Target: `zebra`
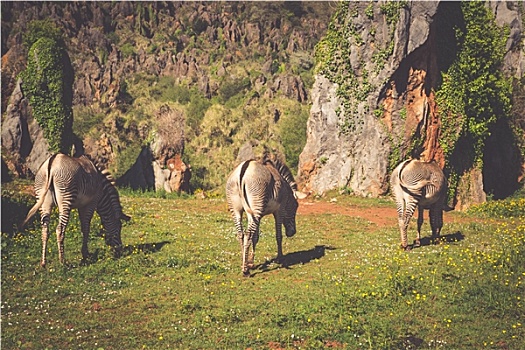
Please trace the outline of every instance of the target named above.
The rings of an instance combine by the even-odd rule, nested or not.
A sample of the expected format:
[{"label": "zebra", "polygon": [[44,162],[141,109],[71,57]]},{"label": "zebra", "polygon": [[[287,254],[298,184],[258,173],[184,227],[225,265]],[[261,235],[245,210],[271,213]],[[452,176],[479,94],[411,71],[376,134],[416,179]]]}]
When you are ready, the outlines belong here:
[{"label": "zebra", "polygon": [[[249,276],[249,269],[253,267],[255,250],[259,237],[259,227],[262,217],[270,214],[274,215],[277,246],[277,260],[283,257],[282,245],[282,225],[284,224],[286,237],[292,237],[296,232],[295,218],[298,207],[297,199],[306,198],[305,194],[297,191],[297,186],[289,169],[285,164],[278,160],[265,159],[260,162],[252,159],[239,164],[228,177],[226,185],[226,193],[228,208],[232,216],[237,232],[237,238],[241,247],[242,261],[241,271],[245,277]],[[248,219],[247,231],[243,231],[242,219],[245,211]],[[249,254],[250,246],[252,246],[251,254]]]},{"label": "zebra", "polygon": [[75,158],[59,153],[51,156],[42,164],[36,174],[34,187],[36,192],[37,202],[30,210],[21,226],[25,226],[40,208],[41,214],[42,236],[42,247],[41,266],[45,268],[47,243],[49,236],[49,228],[50,216],[53,205],[57,205],[59,212],[59,222],[56,229],[59,259],[60,263],[65,264],[64,249],[65,231],[68,223],[71,210],[77,207],[83,236],[82,253],[83,260],[89,256],[88,247],[88,242],[91,220],[96,210],[106,231],[105,238],[106,243],[113,248],[117,256],[122,248],[121,234],[122,220],[129,221],[130,217],[123,213],[118,192],[114,185],[114,181],[109,172],[99,170],[85,155]]},{"label": "zebra", "polygon": [[423,213],[424,209],[429,209],[430,224],[432,231],[432,237],[435,243],[439,243],[440,232],[443,225],[443,212],[447,191],[447,182],[442,170],[435,161],[427,162],[421,161],[414,159],[410,159],[400,163],[393,171],[391,177],[391,186],[397,206],[398,216],[398,220],[401,236],[401,247],[405,250],[411,250],[407,243],[407,230],[410,220],[414,213],[416,206],[418,207],[417,234],[417,238],[414,243],[414,247],[420,246],[421,227],[423,223]]}]

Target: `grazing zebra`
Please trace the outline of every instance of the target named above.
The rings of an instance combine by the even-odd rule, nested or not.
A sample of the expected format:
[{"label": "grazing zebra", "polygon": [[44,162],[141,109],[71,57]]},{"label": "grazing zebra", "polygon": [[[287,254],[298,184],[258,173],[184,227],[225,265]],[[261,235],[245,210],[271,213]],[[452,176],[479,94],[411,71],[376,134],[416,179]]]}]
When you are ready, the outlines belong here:
[{"label": "grazing zebra", "polygon": [[121,219],[128,221],[131,218],[123,213],[118,193],[111,176],[108,172],[98,170],[92,162],[85,156],[73,158],[63,154],[55,154],[46,160],[38,170],[35,179],[35,189],[37,202],[30,210],[21,226],[23,227],[39,208],[41,212],[42,236],[42,250],[41,267],[46,266],[46,251],[49,234],[49,224],[51,211],[54,204],[58,206],[59,214],[59,221],[56,230],[59,258],[61,263],[65,263],[64,252],[64,245],[65,231],[69,220],[70,212],[73,208],[78,208],[81,230],[83,234],[82,255],[85,260],[88,256],[88,240],[91,220],[96,209],[106,232],[105,241],[118,253],[122,247],[121,234]]},{"label": "grazing zebra", "polygon": [[[259,238],[259,225],[263,216],[273,214],[275,221],[277,248],[277,258],[282,258],[282,225],[284,224],[286,236],[291,238],[296,232],[295,218],[298,205],[296,198],[302,198],[306,196],[297,190],[297,186],[288,167],[279,161],[266,160],[262,161],[248,160],[238,165],[229,176],[226,186],[226,194],[228,206],[237,230],[237,237],[240,244],[242,257],[242,270],[244,277],[249,276],[249,270],[253,265],[256,245]],[[247,230],[243,232],[242,217],[245,211],[248,218],[248,225]],[[252,251],[249,255],[250,246],[252,246]]]},{"label": "grazing zebra", "polygon": [[403,249],[409,250],[407,242],[407,229],[416,207],[418,207],[417,236],[414,246],[420,246],[420,233],[423,222],[423,213],[424,209],[429,209],[430,223],[432,231],[432,237],[436,243],[439,242],[440,231],[443,225],[443,212],[447,190],[447,183],[444,175],[440,167],[434,162],[425,162],[417,160],[406,160],[398,165],[391,174],[391,187],[394,194],[397,205],[399,227],[401,234],[401,245]]}]

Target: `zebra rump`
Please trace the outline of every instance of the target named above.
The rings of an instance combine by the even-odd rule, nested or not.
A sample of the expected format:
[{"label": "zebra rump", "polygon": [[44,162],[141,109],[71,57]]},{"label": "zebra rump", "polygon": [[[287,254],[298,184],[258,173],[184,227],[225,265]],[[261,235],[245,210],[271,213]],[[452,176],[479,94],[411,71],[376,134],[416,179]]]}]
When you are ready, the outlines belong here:
[{"label": "zebra rump", "polygon": [[[242,260],[241,270],[245,276],[249,276],[249,268],[253,267],[255,250],[259,237],[259,229],[260,221],[265,215],[273,214],[275,221],[277,248],[277,259],[282,257],[282,228],[284,224],[286,237],[292,237],[296,232],[296,225],[295,218],[298,206],[297,198],[302,198],[306,196],[297,190],[297,186],[289,169],[285,164],[278,160],[265,159],[261,161],[251,160],[240,163],[233,171],[228,178],[226,186],[226,196],[229,210],[232,216],[237,232],[237,237],[241,248]],[[243,228],[242,219],[245,211],[248,219],[248,226],[245,232]],[[252,249],[250,254],[250,246]]]},{"label": "zebra rump", "polygon": [[394,195],[397,206],[398,216],[398,221],[401,237],[401,247],[406,250],[410,249],[407,242],[407,231],[410,220],[417,206],[418,209],[418,217],[417,238],[414,243],[415,247],[420,245],[421,229],[423,222],[423,214],[425,209],[429,209],[430,222],[432,233],[432,237],[435,242],[439,242],[439,238],[443,222],[443,213],[447,191],[447,182],[442,170],[435,161],[427,162],[421,161],[414,159],[409,159],[399,164],[392,173],[391,178],[391,189]]}]

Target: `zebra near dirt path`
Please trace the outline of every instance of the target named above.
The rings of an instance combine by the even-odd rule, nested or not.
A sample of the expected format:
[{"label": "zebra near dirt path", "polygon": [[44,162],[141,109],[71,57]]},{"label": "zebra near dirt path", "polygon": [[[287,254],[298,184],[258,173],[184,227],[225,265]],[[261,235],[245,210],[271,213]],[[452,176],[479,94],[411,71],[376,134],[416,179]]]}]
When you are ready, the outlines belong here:
[{"label": "zebra near dirt path", "polygon": [[417,233],[417,238],[414,243],[414,246],[420,246],[421,228],[423,221],[423,213],[425,208],[429,210],[430,223],[432,231],[432,237],[435,242],[439,242],[440,233],[443,225],[443,213],[447,191],[447,182],[442,170],[436,162],[425,162],[414,159],[410,159],[399,164],[392,173],[391,178],[391,188],[396,200],[398,215],[398,219],[401,236],[401,247],[406,250],[410,249],[407,242],[407,230],[410,220],[414,213],[416,207],[418,208]]},{"label": "zebra near dirt path", "polygon": [[107,244],[114,248],[117,252],[122,248],[121,234],[121,219],[127,221],[131,218],[123,213],[118,193],[111,176],[108,172],[99,170],[86,156],[75,158],[62,154],[55,154],[46,160],[38,170],[35,179],[35,189],[37,202],[30,210],[21,227],[25,225],[39,208],[41,212],[42,236],[42,250],[41,267],[46,266],[46,251],[49,234],[49,228],[50,216],[53,205],[57,205],[59,212],[59,221],[56,230],[59,258],[61,263],[65,263],[64,250],[65,231],[69,220],[70,212],[74,207],[78,209],[83,237],[82,255],[85,260],[88,256],[88,240],[91,220],[95,211],[99,214],[106,233],[105,238]]},{"label": "zebra near dirt path", "polygon": [[[262,161],[248,160],[238,165],[229,176],[226,186],[226,194],[228,206],[237,230],[237,237],[241,248],[242,260],[242,272],[244,276],[250,276],[249,269],[253,267],[255,250],[259,237],[259,229],[260,221],[265,215],[273,214],[275,221],[277,248],[277,258],[281,258],[283,254],[282,249],[282,225],[284,224],[286,236],[291,238],[296,232],[295,218],[298,205],[297,198],[302,198],[306,196],[297,190],[297,186],[290,171],[286,165],[279,161],[267,160]],[[245,232],[243,229],[242,218],[245,211],[248,218],[248,226]],[[253,249],[249,255],[250,245]]]}]

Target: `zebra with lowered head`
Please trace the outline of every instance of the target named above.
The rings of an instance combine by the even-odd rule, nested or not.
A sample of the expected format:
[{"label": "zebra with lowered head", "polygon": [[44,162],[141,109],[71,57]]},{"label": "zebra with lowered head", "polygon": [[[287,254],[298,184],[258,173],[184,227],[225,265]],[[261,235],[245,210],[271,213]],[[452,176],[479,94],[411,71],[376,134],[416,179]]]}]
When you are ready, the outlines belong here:
[{"label": "zebra with lowered head", "polygon": [[116,254],[122,249],[121,232],[122,225],[121,220],[129,221],[130,217],[123,213],[118,192],[114,185],[113,179],[107,171],[101,171],[85,156],[75,158],[62,154],[55,154],[46,160],[37,171],[35,178],[35,189],[37,200],[36,204],[32,207],[21,226],[23,227],[36,212],[39,208],[41,212],[42,238],[42,248],[41,267],[46,266],[46,253],[49,230],[50,215],[54,204],[59,208],[59,220],[56,231],[59,259],[61,263],[65,263],[64,250],[65,231],[68,223],[71,210],[77,207],[83,236],[82,253],[83,259],[88,258],[88,242],[91,220],[96,210],[105,230],[105,239],[107,244],[115,249]]},{"label": "zebra with lowered head", "polygon": [[[256,245],[259,239],[259,227],[262,217],[273,213],[275,221],[277,248],[277,259],[283,257],[282,246],[282,225],[284,225],[286,237],[292,237],[296,232],[295,218],[298,205],[297,198],[302,198],[306,196],[297,190],[297,186],[288,167],[280,161],[267,159],[262,161],[250,160],[240,163],[229,176],[226,186],[226,195],[228,206],[237,230],[237,237],[241,248],[242,260],[242,272],[245,277],[250,275],[249,270],[253,265]],[[243,230],[242,219],[244,211],[247,215],[248,223],[246,231]],[[252,250],[250,255],[250,246]]]},{"label": "zebra with lowered head", "polygon": [[423,221],[423,213],[425,208],[429,210],[430,223],[432,231],[432,237],[435,243],[439,242],[440,233],[443,225],[443,213],[447,192],[447,183],[443,171],[435,161],[427,162],[414,159],[409,159],[399,164],[392,173],[391,178],[391,188],[396,200],[398,215],[398,220],[401,236],[401,246],[405,251],[410,249],[407,243],[407,230],[410,220],[414,213],[416,206],[418,209],[417,232],[417,238],[414,243],[414,246],[420,246],[421,228]]}]

